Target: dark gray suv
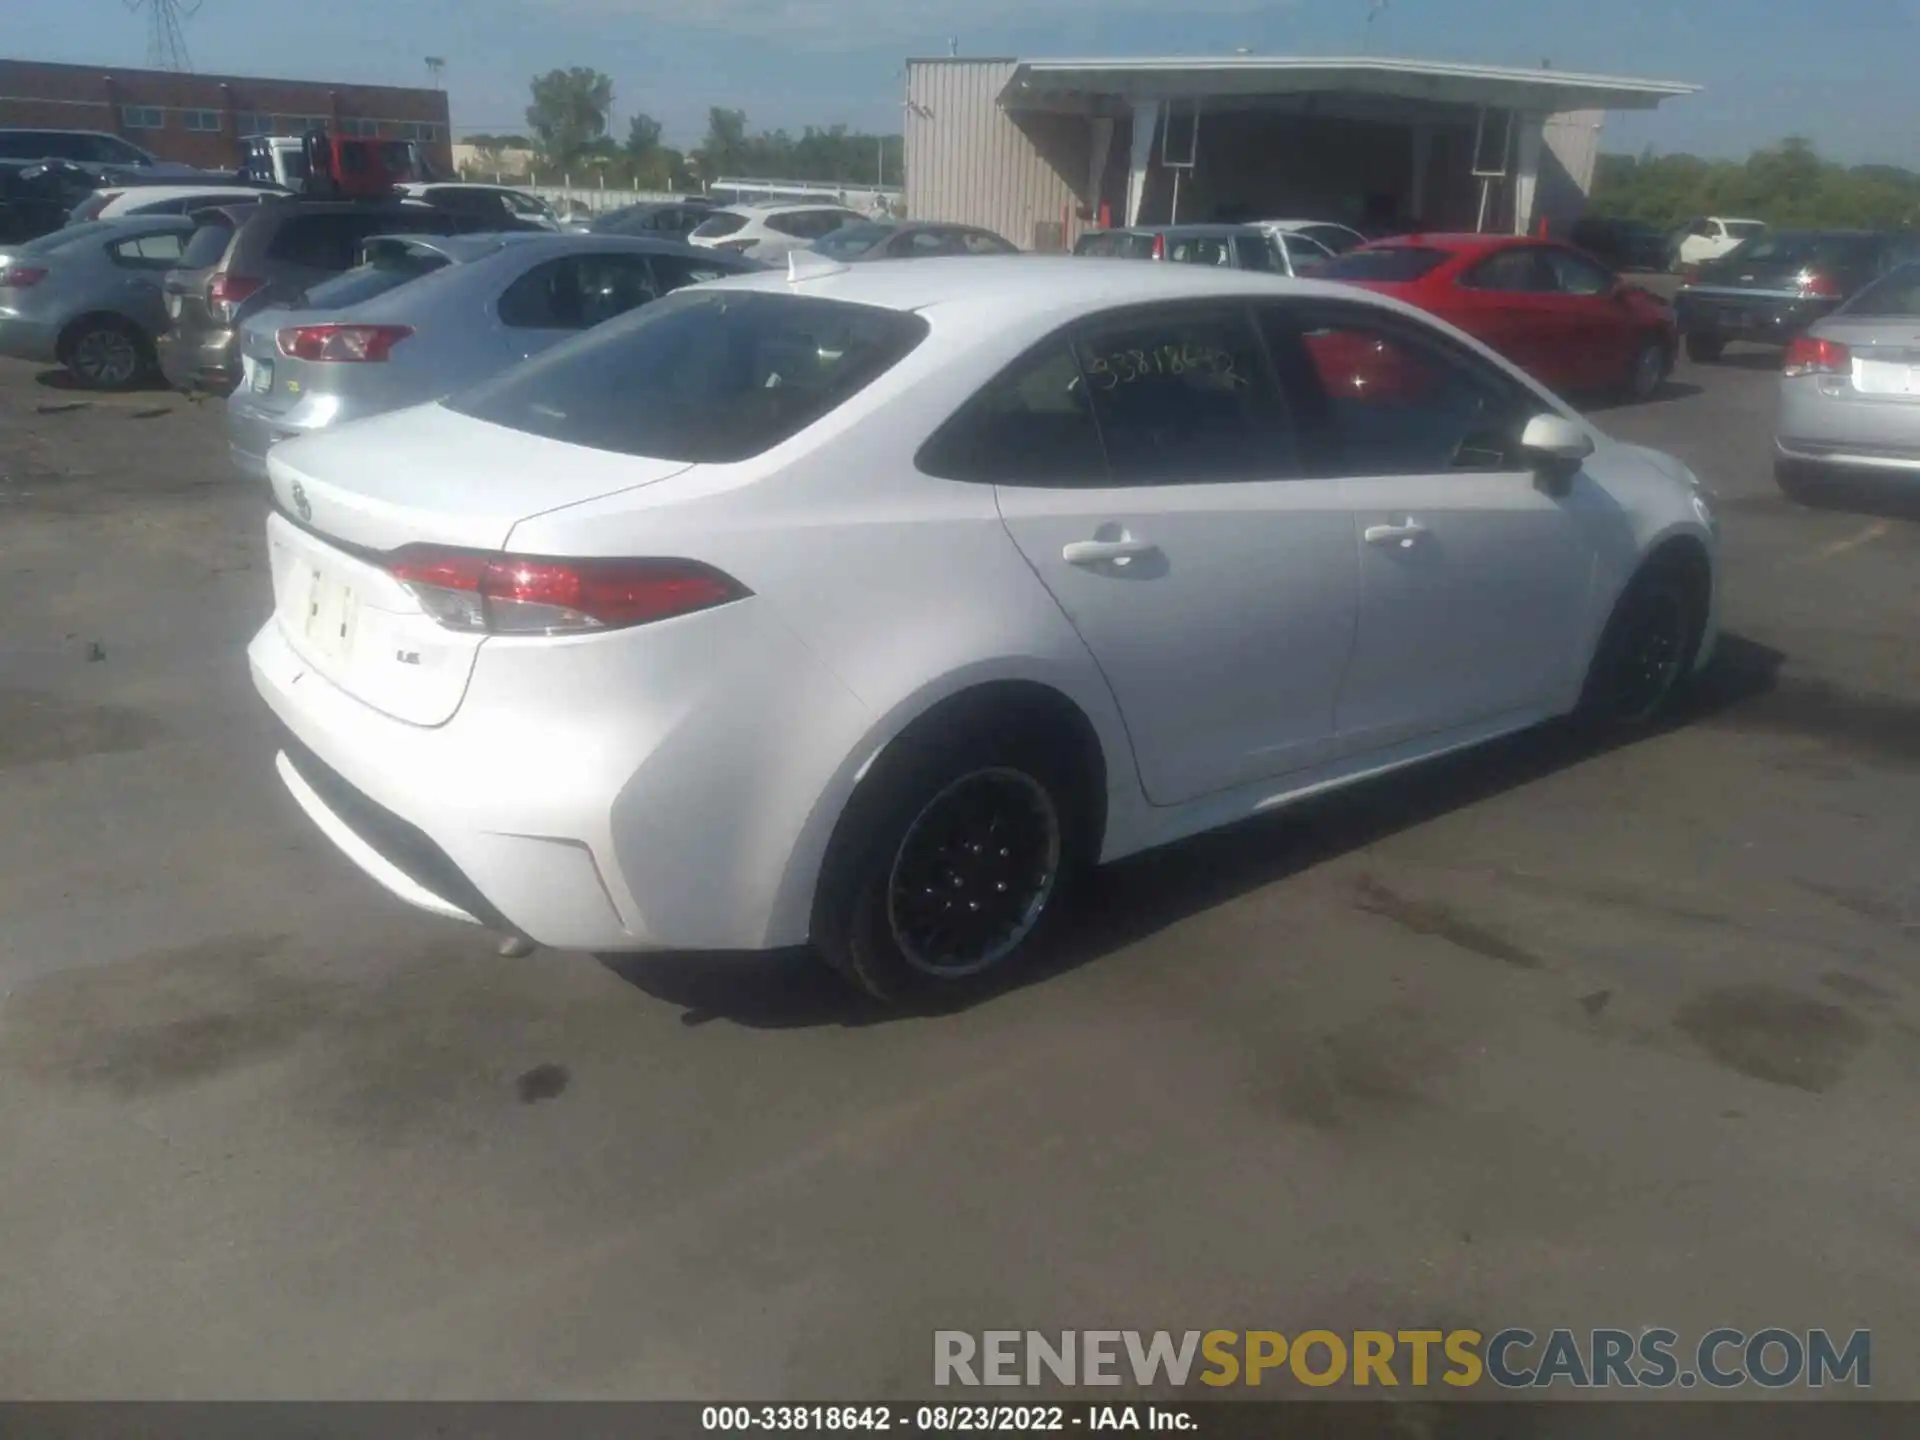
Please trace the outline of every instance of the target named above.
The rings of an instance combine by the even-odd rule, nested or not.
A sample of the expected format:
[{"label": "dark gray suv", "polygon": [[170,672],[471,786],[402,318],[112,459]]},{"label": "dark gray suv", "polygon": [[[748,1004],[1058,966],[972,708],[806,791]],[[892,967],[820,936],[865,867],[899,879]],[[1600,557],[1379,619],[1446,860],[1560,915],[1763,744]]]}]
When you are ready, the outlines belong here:
[{"label": "dark gray suv", "polygon": [[162,286],[171,327],[157,345],[161,370],[173,388],[228,394],[239,381],[240,363],[237,329],[242,320],[266,307],[293,301],[308,288],[352,268],[359,243],[374,235],[468,233],[483,227],[467,216],[417,202],[318,201],[294,198],[268,200],[256,205],[214,207],[195,214],[198,224],[177,267],[168,273]]}]

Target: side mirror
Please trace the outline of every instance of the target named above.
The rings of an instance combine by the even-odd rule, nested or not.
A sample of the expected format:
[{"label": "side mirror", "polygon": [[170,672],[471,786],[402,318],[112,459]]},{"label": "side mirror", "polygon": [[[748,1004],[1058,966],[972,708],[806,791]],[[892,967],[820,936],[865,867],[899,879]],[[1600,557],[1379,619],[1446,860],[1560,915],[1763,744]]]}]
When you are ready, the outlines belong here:
[{"label": "side mirror", "polygon": [[1577,423],[1558,414],[1541,413],[1529,420],[1520,437],[1520,447],[1535,471],[1539,485],[1546,493],[1556,496],[1566,496],[1584,460],[1594,452],[1595,446],[1589,433]]}]

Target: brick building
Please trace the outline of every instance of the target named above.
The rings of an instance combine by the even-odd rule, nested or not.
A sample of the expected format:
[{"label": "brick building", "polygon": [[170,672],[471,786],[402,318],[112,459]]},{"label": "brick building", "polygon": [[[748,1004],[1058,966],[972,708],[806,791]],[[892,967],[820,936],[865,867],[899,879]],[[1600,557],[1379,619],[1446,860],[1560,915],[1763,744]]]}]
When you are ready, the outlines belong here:
[{"label": "brick building", "polygon": [[424,144],[433,163],[444,172],[452,173],[448,100],[439,89],[329,83],[58,64],[0,59],[0,127],[35,127],[103,131],[121,136],[162,159],[224,170],[238,163],[238,140],[246,135],[299,133],[320,124],[335,134],[416,140]]}]

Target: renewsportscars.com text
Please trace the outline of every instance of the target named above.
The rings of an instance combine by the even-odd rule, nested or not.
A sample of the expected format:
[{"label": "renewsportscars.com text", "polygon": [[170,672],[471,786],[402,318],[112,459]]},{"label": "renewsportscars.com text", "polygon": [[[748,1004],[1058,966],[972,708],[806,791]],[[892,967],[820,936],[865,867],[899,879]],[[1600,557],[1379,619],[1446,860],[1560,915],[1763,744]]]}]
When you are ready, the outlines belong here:
[{"label": "renewsportscars.com text", "polygon": [[938,1386],[1188,1386],[1233,1387],[1350,1385],[1360,1387],[1492,1386],[1516,1390],[1552,1389],[1776,1388],[1871,1385],[1871,1331],[1853,1330],[1840,1339],[1826,1329],[1712,1329],[1689,1344],[1669,1329],[1530,1330],[1513,1326],[1488,1333],[1473,1330],[1245,1331],[935,1331],[934,1380]]}]

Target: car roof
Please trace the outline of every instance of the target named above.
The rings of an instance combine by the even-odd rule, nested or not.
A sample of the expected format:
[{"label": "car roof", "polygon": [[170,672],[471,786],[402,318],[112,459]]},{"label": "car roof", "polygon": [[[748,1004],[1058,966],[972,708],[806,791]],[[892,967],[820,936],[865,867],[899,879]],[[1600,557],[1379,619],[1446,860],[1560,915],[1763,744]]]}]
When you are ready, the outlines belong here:
[{"label": "car roof", "polygon": [[118,199],[129,199],[141,204],[202,195],[226,197],[237,197],[251,194],[280,195],[282,191],[232,182],[215,182],[204,184],[132,185],[113,184],[100,187],[95,193],[107,193]]},{"label": "car roof", "polygon": [[1086,235],[1109,234],[1126,234],[1146,236],[1165,235],[1199,237],[1228,236],[1258,231],[1261,227],[1255,223],[1208,222],[1187,224],[1118,226],[1087,231]]},{"label": "car roof", "polygon": [[1456,254],[1471,254],[1517,246],[1557,246],[1559,242],[1527,236],[1463,232],[1412,233],[1369,241],[1369,248],[1420,248],[1441,250]]},{"label": "car roof", "polygon": [[1339,221],[1320,219],[1261,219],[1250,223],[1263,227],[1291,230],[1313,227],[1337,228],[1353,233],[1360,233],[1351,226]]},{"label": "car roof", "polygon": [[806,210],[828,209],[859,213],[843,202],[823,197],[817,201],[791,201],[741,202],[717,208],[720,213],[733,213],[752,218],[777,213]]}]

